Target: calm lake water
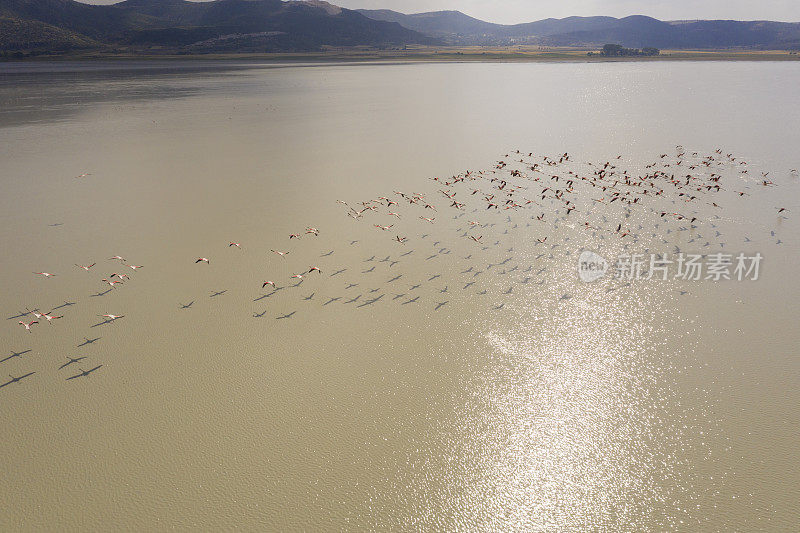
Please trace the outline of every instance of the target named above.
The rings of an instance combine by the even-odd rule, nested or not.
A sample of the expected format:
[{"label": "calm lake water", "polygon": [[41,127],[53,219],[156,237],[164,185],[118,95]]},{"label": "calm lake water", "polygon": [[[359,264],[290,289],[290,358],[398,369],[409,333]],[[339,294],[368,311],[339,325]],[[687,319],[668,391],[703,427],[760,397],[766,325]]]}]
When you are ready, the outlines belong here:
[{"label": "calm lake water", "polygon": [[[800,211],[800,155],[800,67],[793,63],[737,62],[281,65],[195,62],[0,64],[0,374],[26,378],[1,387],[0,530],[293,530],[646,531],[795,531],[800,518],[800,331],[797,327]],[[450,209],[434,180],[474,170],[496,171],[497,162],[571,154],[568,169],[584,176],[607,161],[640,174],[652,162],[676,161],[678,144],[696,161],[713,154],[725,191],[692,204],[699,227],[666,220],[648,203],[623,220],[637,235],[629,251],[760,252],[764,258],[758,281],[661,281],[580,283],[576,273],[580,249],[622,254],[622,241],[579,227],[621,215],[616,206],[592,204],[593,192],[568,220],[543,201],[544,223],[536,227],[539,206],[507,213]],[[354,221],[337,199],[354,205],[396,192],[424,193],[437,212],[405,203]],[[24,331],[26,307],[64,316]],[[99,280],[117,271],[132,277],[113,290]],[[468,219],[478,221],[479,244],[463,237]],[[134,271],[108,258],[118,255],[143,268]],[[467,186],[456,199],[474,201]],[[323,269],[295,280],[312,265]],[[103,314],[125,315],[108,323]]]}]

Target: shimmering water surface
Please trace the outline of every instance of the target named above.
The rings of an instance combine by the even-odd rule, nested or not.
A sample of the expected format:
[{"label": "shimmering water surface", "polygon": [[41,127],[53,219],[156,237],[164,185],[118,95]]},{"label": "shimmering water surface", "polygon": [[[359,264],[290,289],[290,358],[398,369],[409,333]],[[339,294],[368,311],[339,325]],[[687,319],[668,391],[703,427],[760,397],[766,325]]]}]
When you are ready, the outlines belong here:
[{"label": "shimmering water surface", "polygon": [[[282,65],[197,62],[0,65],[0,374],[26,378],[1,387],[0,530],[87,530],[246,529],[250,530],[791,531],[800,523],[800,369],[797,321],[800,201],[798,133],[800,69],[789,63],[713,63]],[[639,176],[654,162],[676,164],[679,144],[695,165],[711,154],[724,190],[683,205],[677,196],[633,206],[629,217],[583,186],[578,210],[567,218],[554,199],[539,200],[537,192],[554,182],[519,182],[535,203],[506,212],[490,210],[468,185],[450,186],[427,179],[483,170],[481,189],[490,191],[492,177],[568,151],[571,158],[552,173],[591,176],[606,160]],[[586,247],[612,257],[627,250],[673,252],[676,246],[690,252],[762,253],[764,260],[758,281],[578,281],[576,256]],[[395,191],[424,194],[436,212],[405,202],[353,219],[345,206],[385,196],[400,200]],[[64,316],[29,333],[17,324],[28,307]],[[658,201],[672,202],[675,211],[695,213],[698,226],[659,217]],[[581,224],[603,225],[631,227],[635,243]],[[123,270],[133,278],[112,290],[99,279]],[[439,189],[457,191],[464,210],[451,208]],[[291,275],[319,265],[297,285]],[[106,259],[119,254],[141,270]],[[109,324],[102,314],[125,315]],[[73,265],[97,263],[88,273]],[[66,379],[102,364],[88,376]]]}]

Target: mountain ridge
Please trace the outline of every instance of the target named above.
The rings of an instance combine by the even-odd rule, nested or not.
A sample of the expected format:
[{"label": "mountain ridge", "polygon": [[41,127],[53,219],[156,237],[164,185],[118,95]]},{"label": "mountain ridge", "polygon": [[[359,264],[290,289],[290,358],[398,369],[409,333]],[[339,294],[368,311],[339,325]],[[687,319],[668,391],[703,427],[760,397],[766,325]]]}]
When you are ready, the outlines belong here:
[{"label": "mountain ridge", "polygon": [[559,47],[594,48],[611,43],[633,48],[653,47],[665,49],[723,49],[800,50],[800,23],[764,21],[707,20],[662,21],[642,14],[619,18],[605,16],[553,18],[511,25],[486,22],[455,10],[406,14],[390,10],[349,10],[322,0],[215,0],[207,2],[193,2],[186,0],[125,0],[109,5],[91,5],[72,0],[0,0],[0,53],[57,53],[75,50],[96,50],[116,53],[149,51],[181,54],[316,51],[329,47],[395,48],[410,45],[533,45]]},{"label": "mountain ridge", "polygon": [[390,20],[415,31],[442,38],[453,44],[463,45],[486,44],[536,44],[550,46],[571,46],[594,47],[609,43],[614,43],[632,47],[652,46],[681,49],[696,48],[750,48],[800,50],[800,23],[765,21],[705,20],[662,21],[642,14],[619,18],[603,16],[583,17],[576,16],[559,19],[550,18],[526,23],[507,25],[485,22],[457,11],[443,11],[409,14],[388,10],[370,10],[360,9],[360,13],[377,20]]},{"label": "mountain ridge", "polygon": [[[238,46],[229,46],[237,39],[228,39],[226,49],[249,52],[294,51],[318,50],[324,46],[365,46],[382,47],[412,44],[441,44],[440,40],[406,28],[396,23],[372,19],[352,10],[345,9],[320,0],[216,0],[208,2],[191,2],[184,0],[126,0],[112,5],[91,5],[71,0],[0,0],[0,17],[5,33],[0,40],[0,50],[40,49],[45,51],[93,48],[174,49],[179,52],[217,52],[213,45],[219,37],[241,35],[243,39]],[[200,43],[213,43],[204,49]]]}]

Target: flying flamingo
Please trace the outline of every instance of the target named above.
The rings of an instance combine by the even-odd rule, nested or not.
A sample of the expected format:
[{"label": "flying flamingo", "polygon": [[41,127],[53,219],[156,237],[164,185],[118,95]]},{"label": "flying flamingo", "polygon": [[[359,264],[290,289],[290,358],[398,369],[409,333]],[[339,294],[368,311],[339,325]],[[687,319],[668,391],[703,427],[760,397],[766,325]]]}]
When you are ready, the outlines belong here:
[{"label": "flying flamingo", "polygon": [[383,226],[376,224],[374,226],[384,231],[386,231],[390,229],[394,225]]},{"label": "flying flamingo", "polygon": [[271,250],[272,252],[277,254],[282,257],[283,257],[289,253],[290,252],[283,252],[272,249]]},{"label": "flying flamingo", "polygon": [[202,257],[196,259],[195,263],[206,262],[204,263],[210,264],[210,263],[209,259]]},{"label": "flying flamingo", "polygon": [[30,333],[31,331],[31,326],[40,322],[36,321],[32,321],[28,323],[26,323],[22,321],[18,321],[19,324],[24,326],[26,330]]},{"label": "flying flamingo", "polygon": [[136,270],[143,267],[144,266],[138,265],[127,265],[127,266],[135,271]]},{"label": "flying flamingo", "polygon": [[100,281],[107,283],[110,287],[114,288],[114,285],[117,284],[122,284],[123,282],[121,281],[111,280],[104,278]]},{"label": "flying flamingo", "polygon": [[241,248],[241,244],[236,242],[230,241],[229,243],[229,247],[232,246],[236,246],[237,248]]},{"label": "flying flamingo", "polygon": [[88,272],[90,268],[91,268],[97,264],[95,263],[90,264],[92,265],[85,266],[76,264],[75,266],[77,266],[83,269]]},{"label": "flying flamingo", "polygon": [[110,258],[108,259],[111,260],[118,260],[122,262],[124,262],[127,260],[122,257],[118,255],[117,255]]},{"label": "flying flamingo", "polygon": [[264,281],[262,285],[262,289],[263,288],[268,285],[272,286],[274,288],[272,289],[277,289],[276,284],[272,281]]},{"label": "flying flamingo", "polygon": [[63,315],[57,316],[51,315],[46,313],[42,315],[47,320],[49,324],[53,324],[52,323],[51,321],[54,319],[58,319],[63,318]]},{"label": "flying flamingo", "polygon": [[120,318],[124,317],[124,315],[105,314],[103,315],[97,315],[101,317],[106,318],[110,321],[114,321]]},{"label": "flying flamingo", "polygon": [[304,275],[298,274],[293,274],[293,275],[289,277],[292,278],[303,279]]},{"label": "flying flamingo", "polygon": [[298,234],[290,234],[289,237],[289,239],[296,238],[300,239],[300,235]]},{"label": "flying flamingo", "polygon": [[315,266],[311,266],[307,273],[310,273],[315,271],[321,274],[322,272],[320,268]]},{"label": "flying flamingo", "polygon": [[48,277],[55,276],[55,274],[44,272],[34,272],[34,274],[43,275],[41,276]]}]

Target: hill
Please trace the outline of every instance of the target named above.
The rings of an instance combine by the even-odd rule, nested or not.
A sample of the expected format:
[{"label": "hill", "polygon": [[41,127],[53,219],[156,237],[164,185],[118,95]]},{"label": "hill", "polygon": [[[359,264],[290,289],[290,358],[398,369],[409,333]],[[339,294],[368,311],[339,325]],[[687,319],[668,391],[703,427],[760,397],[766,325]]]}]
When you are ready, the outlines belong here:
[{"label": "hill", "polygon": [[0,50],[11,51],[32,50],[45,48],[55,51],[67,51],[71,50],[96,47],[99,43],[85,36],[41,22],[6,18],[0,18]]},{"label": "hill", "polygon": [[231,49],[231,43],[240,43],[243,51],[280,51],[317,50],[324,46],[393,46],[411,44],[439,44],[439,40],[404,27],[394,22],[371,19],[358,12],[341,8],[319,0],[296,1],[266,0],[218,0],[200,3],[181,0],[127,0],[111,5],[89,5],[71,0],[0,0],[0,18],[3,31],[0,37],[0,50],[35,50],[50,51],[75,48],[167,49],[179,52],[213,52]]},{"label": "hill", "polygon": [[378,20],[395,22],[409,29],[446,39],[450,44],[510,44],[519,43],[555,46],[577,46],[596,47],[606,43],[617,43],[627,47],[651,46],[676,49],[737,48],[800,50],[800,23],[761,21],[700,20],[694,21],[661,21],[647,16],[632,16],[618,19],[613,17],[570,17],[562,19],[549,19],[514,25],[504,25],[485,22],[456,11],[441,11],[408,15],[388,10],[358,10],[366,16]]},{"label": "hill", "polygon": [[406,15],[395,11],[387,10],[370,10],[360,9],[359,12],[372,19],[395,22],[405,27],[425,34],[441,36],[453,36],[457,35],[470,36],[478,36],[486,34],[492,34],[503,31],[504,26],[479,20],[458,11],[441,11]]}]

